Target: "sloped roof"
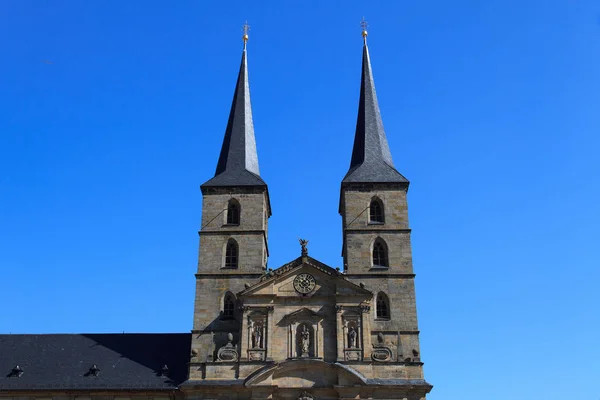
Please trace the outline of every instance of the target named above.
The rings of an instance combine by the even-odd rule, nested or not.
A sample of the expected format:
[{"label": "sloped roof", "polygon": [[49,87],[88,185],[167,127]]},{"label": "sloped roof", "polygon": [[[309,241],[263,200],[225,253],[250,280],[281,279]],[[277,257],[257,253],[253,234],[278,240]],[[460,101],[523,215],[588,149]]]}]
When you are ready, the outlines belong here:
[{"label": "sloped roof", "polygon": [[202,187],[229,186],[266,186],[259,173],[259,169],[251,106],[246,55],[246,51],[244,47],[241,63],[230,112],[221,150],[214,177],[202,185]]},{"label": "sloped roof", "polygon": [[358,113],[353,150],[349,171],[343,179],[341,184],[354,183],[408,183],[407,179],[397,171],[394,165],[382,121],[375,88],[371,66],[368,48],[365,40],[363,50],[361,84]]},{"label": "sloped roof", "polygon": [[[163,334],[20,334],[0,335],[0,390],[105,390],[116,389],[139,390],[174,390],[187,379],[187,367],[191,346],[191,334],[187,333]],[[11,372],[17,364],[23,371],[20,377],[14,376]],[[89,373],[90,369],[95,364],[99,370],[97,377]],[[161,370],[165,364],[168,368],[167,376],[161,376]]]}]

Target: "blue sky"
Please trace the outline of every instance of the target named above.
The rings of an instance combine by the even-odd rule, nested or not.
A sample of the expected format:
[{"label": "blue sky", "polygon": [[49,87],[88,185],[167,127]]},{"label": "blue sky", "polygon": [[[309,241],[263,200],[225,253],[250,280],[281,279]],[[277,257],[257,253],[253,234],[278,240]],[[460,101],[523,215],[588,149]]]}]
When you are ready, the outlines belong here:
[{"label": "blue sky", "polygon": [[383,120],[397,169],[411,180],[409,199],[422,352],[427,379],[434,385],[430,400],[600,398],[597,382],[600,365],[599,204],[600,3],[589,0],[390,1],[386,2],[248,1],[211,2],[189,1],[15,1],[0,1],[0,252],[1,333],[102,332],[186,332],[191,329],[201,198],[198,186],[213,176],[224,132],[241,53],[241,26],[247,19],[251,26],[248,62],[261,175],[269,185],[273,213],[269,226],[270,268],[274,268],[298,256],[297,236],[309,239],[311,255],[332,266],[341,266],[341,220],[337,212],[340,182],[349,165],[358,101],[361,54],[360,20],[364,16],[370,23],[369,47]]}]

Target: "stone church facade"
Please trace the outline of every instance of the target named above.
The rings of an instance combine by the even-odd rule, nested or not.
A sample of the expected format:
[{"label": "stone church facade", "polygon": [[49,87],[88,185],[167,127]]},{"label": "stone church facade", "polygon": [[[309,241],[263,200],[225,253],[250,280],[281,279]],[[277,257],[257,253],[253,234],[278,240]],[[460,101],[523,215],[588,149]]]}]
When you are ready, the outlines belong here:
[{"label": "stone church facade", "polygon": [[308,241],[300,240],[300,256],[275,269],[268,269],[268,223],[271,213],[268,186],[260,176],[251,108],[245,43],[232,106],[215,175],[200,187],[203,199],[193,327],[192,334],[0,335],[0,392],[0,397],[18,400],[41,398],[95,400],[125,400],[181,398],[198,399],[387,399],[424,400],[432,387],[424,378],[419,343],[407,202],[408,180],[395,169],[378,107],[365,31],[358,117],[349,171],[341,182],[339,210],[342,220],[344,269],[333,268],[309,256]]}]

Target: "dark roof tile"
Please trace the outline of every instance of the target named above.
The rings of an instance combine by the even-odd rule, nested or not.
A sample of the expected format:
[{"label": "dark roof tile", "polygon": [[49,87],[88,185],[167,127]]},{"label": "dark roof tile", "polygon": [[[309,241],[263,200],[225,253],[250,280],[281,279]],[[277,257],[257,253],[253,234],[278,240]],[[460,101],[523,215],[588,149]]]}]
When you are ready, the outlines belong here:
[{"label": "dark roof tile", "polygon": [[[173,389],[186,380],[191,344],[191,334],[66,334],[14,335],[0,335],[0,390],[22,390],[133,389],[156,390]],[[11,373],[16,364],[24,371],[18,378]],[[164,364],[169,366],[168,376],[161,374]],[[94,365],[99,369],[95,377],[91,370]]]}]

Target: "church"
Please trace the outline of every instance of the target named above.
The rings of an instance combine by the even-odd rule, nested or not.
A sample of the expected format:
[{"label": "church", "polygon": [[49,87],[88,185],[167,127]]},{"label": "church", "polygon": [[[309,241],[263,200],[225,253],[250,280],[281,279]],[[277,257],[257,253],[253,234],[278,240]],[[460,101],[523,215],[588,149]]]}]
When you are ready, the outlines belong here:
[{"label": "church", "polygon": [[300,239],[298,257],[274,269],[268,268],[268,224],[271,213],[268,185],[260,176],[250,97],[245,33],[240,69],[215,174],[201,186],[202,206],[193,326],[191,333],[171,334],[82,334],[0,335],[0,400],[64,400],[277,399],[285,400],[380,399],[424,400],[432,388],[423,376],[423,364],[420,353],[407,200],[409,182],[394,166],[379,110],[367,42],[367,29],[363,29],[362,69],[357,122],[349,170],[341,180],[339,210],[342,219],[343,269],[330,267],[309,255],[308,241]]}]

